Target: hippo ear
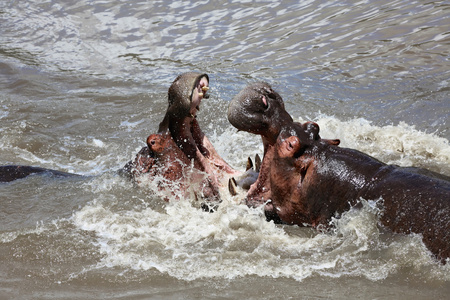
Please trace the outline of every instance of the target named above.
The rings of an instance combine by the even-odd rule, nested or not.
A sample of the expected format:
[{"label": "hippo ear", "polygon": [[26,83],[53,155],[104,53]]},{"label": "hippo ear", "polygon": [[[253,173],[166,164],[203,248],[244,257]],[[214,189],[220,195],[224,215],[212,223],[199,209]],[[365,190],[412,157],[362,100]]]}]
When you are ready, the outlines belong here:
[{"label": "hippo ear", "polygon": [[314,122],[309,121],[309,122],[304,123],[302,126],[307,133],[309,135],[311,139],[315,140],[320,138],[319,135],[319,133],[320,129],[318,124]]},{"label": "hippo ear", "polygon": [[327,139],[321,139],[324,141],[328,144],[331,145],[338,146],[340,144],[340,140],[338,139],[331,139],[333,140]]},{"label": "hippo ear", "polygon": [[300,139],[296,136],[291,136],[281,141],[281,144],[279,144],[278,153],[280,157],[294,157],[294,156],[301,147]]},{"label": "hippo ear", "polygon": [[295,147],[296,141],[295,139],[291,140],[293,139],[288,139],[287,142],[286,148],[287,148],[289,152],[295,151]]},{"label": "hippo ear", "polygon": [[155,134],[153,134],[147,137],[147,141],[146,142],[149,149],[151,149],[154,144],[156,143],[156,139],[157,135]]},{"label": "hippo ear", "polygon": [[153,134],[147,137],[147,146],[150,151],[154,153],[162,153],[166,147],[165,144],[166,139],[165,138],[163,135],[159,134]]}]

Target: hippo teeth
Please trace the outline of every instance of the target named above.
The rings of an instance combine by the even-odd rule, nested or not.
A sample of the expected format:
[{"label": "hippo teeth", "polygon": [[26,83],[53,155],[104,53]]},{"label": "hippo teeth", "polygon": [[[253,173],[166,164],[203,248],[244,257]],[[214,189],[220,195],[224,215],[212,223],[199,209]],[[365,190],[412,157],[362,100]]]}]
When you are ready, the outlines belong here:
[{"label": "hippo teeth", "polygon": [[229,179],[228,188],[231,195],[233,196],[237,195],[237,185],[235,180],[233,176],[232,178]]},{"label": "hippo teeth", "polygon": [[246,171],[248,171],[248,170],[253,168],[253,163],[250,157],[248,157],[246,168]]},{"label": "hippo teeth", "polygon": [[201,88],[203,92],[205,92],[209,90],[209,87],[208,86],[204,86]]},{"label": "hippo teeth", "polygon": [[256,153],[255,160],[255,171],[260,172],[262,162],[260,156],[257,154]]},{"label": "hippo teeth", "polygon": [[198,93],[199,98],[200,97],[203,97],[204,95],[204,93],[200,93],[202,92]]}]

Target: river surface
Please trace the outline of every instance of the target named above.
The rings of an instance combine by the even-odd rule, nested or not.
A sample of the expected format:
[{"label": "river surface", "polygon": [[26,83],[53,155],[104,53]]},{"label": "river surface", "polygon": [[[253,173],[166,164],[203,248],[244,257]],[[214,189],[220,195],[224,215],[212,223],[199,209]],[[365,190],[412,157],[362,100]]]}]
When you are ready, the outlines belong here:
[{"label": "river surface", "polygon": [[261,209],[250,209],[222,191],[223,202],[216,213],[205,213],[190,199],[166,203],[150,188],[138,188],[116,173],[144,146],[147,135],[155,133],[167,107],[167,89],[178,74],[188,71],[206,72],[210,77],[210,99],[203,101],[198,117],[199,123],[222,157],[234,167],[243,171],[248,156],[263,155],[259,137],[235,130],[226,119],[227,104],[248,82],[267,81],[284,97],[287,109],[296,121],[313,120],[319,124],[322,138],[340,138],[342,146],[361,150],[387,163],[427,168],[450,176],[450,2],[401,0],[381,1],[233,1],[99,1],[89,0],[45,1],[1,0],[0,8],[0,164],[33,165],[86,175],[81,178],[60,179],[37,175],[0,186],[0,299],[407,299],[450,299],[450,264],[442,265],[434,260],[417,235],[395,235],[378,225],[378,212],[371,199],[364,200],[362,209],[352,209],[333,221],[334,228],[327,232],[266,222]]}]

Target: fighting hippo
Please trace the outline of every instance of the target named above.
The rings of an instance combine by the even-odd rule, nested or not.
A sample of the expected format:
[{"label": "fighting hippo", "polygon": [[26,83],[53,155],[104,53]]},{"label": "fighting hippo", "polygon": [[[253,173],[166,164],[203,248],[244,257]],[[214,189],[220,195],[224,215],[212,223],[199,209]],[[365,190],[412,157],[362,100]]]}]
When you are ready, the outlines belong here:
[{"label": "fighting hippo", "polygon": [[[239,129],[262,135],[266,148],[259,177],[249,190],[246,200],[249,206],[264,205],[267,216],[277,216],[283,223],[313,226],[328,225],[332,217],[343,212],[358,203],[361,198],[367,200],[377,200],[382,212],[380,218],[381,224],[397,233],[415,233],[422,234],[423,242],[434,255],[443,262],[450,257],[450,178],[426,170],[415,168],[405,168],[385,164],[376,159],[356,150],[338,147],[338,140],[324,140],[319,137],[319,126],[313,122],[303,126],[287,120],[292,120],[280,103],[281,99],[267,84],[257,83],[246,88],[230,102],[228,115],[229,121]],[[285,120],[277,120],[278,116],[285,116]],[[245,119],[248,119],[248,131]]]},{"label": "fighting hippo", "polygon": [[170,181],[180,181],[183,176],[183,168],[189,165],[190,163],[186,156],[177,146],[169,134],[153,134],[147,137],[147,147],[142,148],[140,152],[136,156],[134,163],[133,163],[135,167],[130,170],[135,181],[139,182],[140,178],[143,174],[147,174],[153,177],[159,174],[164,179]]},{"label": "fighting hippo", "polygon": [[240,130],[261,135],[264,147],[264,154],[266,154],[268,147],[275,144],[279,134],[286,133],[287,136],[290,132],[302,137],[302,140],[316,139],[320,139],[318,132],[310,123],[301,124],[293,121],[290,115],[285,109],[283,100],[280,95],[276,92],[266,83],[255,83],[248,86],[237,95],[230,104],[228,110],[228,121],[235,127]]},{"label": "fighting hippo", "polygon": [[[267,163],[272,160],[274,153],[274,146],[279,136],[286,137],[293,135],[299,136],[304,143],[312,143],[313,141],[320,140],[332,145],[337,145],[341,142],[338,139],[332,140],[321,139],[319,135],[319,129],[318,125],[312,122],[307,122],[303,124],[294,121],[290,115],[285,109],[283,100],[279,94],[275,91],[266,83],[255,83],[248,86],[237,95],[230,104],[228,110],[228,119],[233,126],[240,130],[261,135],[264,147],[264,156],[256,182],[250,186],[247,196],[247,203],[250,204],[256,200],[256,204],[251,206],[259,205],[263,199],[270,199],[271,195],[271,184],[268,176],[270,165]],[[266,215],[269,220],[280,221],[276,213],[271,210],[266,210]],[[229,190],[232,195],[236,194],[236,190],[234,181],[232,178],[229,184]]]},{"label": "fighting hippo", "polygon": [[[163,120],[159,125],[157,136],[153,136],[153,140],[149,142],[151,135],[147,141],[147,146],[140,151],[134,161],[129,163],[125,168],[130,172],[133,178],[141,177],[145,174],[154,178],[156,172],[152,165],[158,161],[160,165],[169,165],[173,161],[172,156],[184,165],[189,165],[192,160],[194,169],[204,172],[207,176],[202,185],[202,196],[209,198],[218,196],[219,187],[224,186],[230,176],[237,176],[241,174],[232,168],[222,159],[206,136],[202,131],[196,118],[202,100],[208,98],[209,78],[207,74],[203,74],[190,72],[182,74],[175,79],[168,91],[168,107]],[[170,180],[182,180],[183,175],[181,167],[168,173],[158,174]],[[159,148],[162,154],[158,155],[154,148],[160,143]],[[198,178],[198,171],[194,173]]]}]

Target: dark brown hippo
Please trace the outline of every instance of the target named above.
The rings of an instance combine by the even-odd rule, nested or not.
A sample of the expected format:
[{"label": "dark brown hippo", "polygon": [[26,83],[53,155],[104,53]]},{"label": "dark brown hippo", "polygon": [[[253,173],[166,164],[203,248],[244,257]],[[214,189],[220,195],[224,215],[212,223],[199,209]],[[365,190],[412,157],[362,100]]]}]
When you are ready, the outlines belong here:
[{"label": "dark brown hippo", "polygon": [[[269,163],[273,158],[274,150],[274,146],[279,136],[287,137],[295,135],[301,138],[304,143],[311,143],[316,140],[321,140],[319,133],[319,128],[317,124],[312,122],[307,122],[303,124],[294,121],[290,115],[285,109],[283,100],[279,94],[271,88],[269,84],[262,82],[249,85],[238,94],[231,102],[228,109],[228,119],[233,126],[240,130],[261,135],[264,147],[264,157],[260,169],[259,175],[255,183],[251,185],[246,198],[247,204],[254,206],[260,205],[262,201],[270,200],[271,192],[270,181],[267,176],[268,174]],[[271,210],[266,210],[266,216],[270,220],[280,221],[275,212]],[[322,140],[328,143],[335,145],[339,145],[339,140]],[[231,182],[229,183],[231,194],[236,194],[235,188]]]},{"label": "dark brown hippo", "polygon": [[170,87],[168,93],[168,99],[169,105],[163,121],[159,125],[158,133],[170,133],[175,142],[178,146],[186,155],[189,160],[193,159],[195,167],[207,173],[217,185],[221,180],[224,174],[228,174],[235,175],[239,173],[233,169],[222,159],[206,136],[202,131],[196,118],[197,113],[200,108],[200,104],[202,100],[208,98],[209,82],[209,78],[207,74],[192,73],[185,73],[177,77]]},{"label": "dark brown hippo", "polygon": [[[203,182],[200,196],[208,198],[217,198],[219,194],[219,188],[225,186],[231,176],[237,176],[241,173],[234,170],[222,159],[206,136],[202,131],[196,118],[202,100],[208,98],[209,78],[207,74],[194,73],[183,73],[175,79],[168,91],[168,107],[163,120],[160,124],[157,135],[151,135],[147,141],[148,145],[141,150],[134,161],[129,163],[125,168],[129,171],[133,178],[142,177],[144,173],[151,177],[156,175],[154,167],[171,164],[173,157],[184,165],[190,165],[192,160],[194,169],[205,173],[207,177]],[[177,172],[165,173],[164,177],[168,179],[171,175],[174,180],[180,180],[183,175],[179,167]],[[189,173],[196,178],[187,178],[196,181],[199,176],[199,172]],[[155,147],[159,147],[161,151],[158,156]]]},{"label": "dark brown hippo", "polygon": [[275,144],[279,134],[283,132],[291,132],[302,137],[303,140],[320,138],[314,128],[311,127],[309,131],[305,130],[308,124],[304,125],[294,122],[292,118],[285,109],[283,100],[280,95],[276,92],[266,83],[255,83],[248,86],[237,95],[230,104],[228,110],[228,121],[235,127],[240,130],[261,135],[264,146],[264,155],[267,151],[269,146]]},{"label": "dark brown hippo", "polygon": [[[277,120],[277,116],[287,116],[285,111],[270,112],[271,107],[277,110],[285,110],[280,104],[280,97],[266,84],[254,84],[243,90],[230,104],[228,116],[232,125],[237,124],[239,129],[263,135],[267,145],[258,180],[249,190],[246,201],[249,206],[264,205],[267,216],[277,216],[283,223],[313,226],[328,225],[332,217],[345,211],[358,203],[360,199],[376,200],[382,211],[380,218],[381,224],[397,233],[417,233],[422,235],[424,243],[435,256],[443,262],[450,257],[450,178],[423,169],[413,168],[405,168],[385,164],[376,159],[356,150],[338,147],[338,140],[324,140],[319,137],[319,126],[314,123],[300,127],[285,120]],[[248,115],[249,129],[244,128],[246,115]],[[257,131],[258,123],[266,129]]]}]

